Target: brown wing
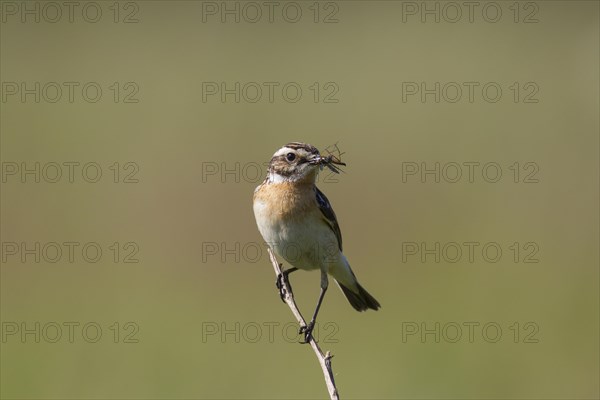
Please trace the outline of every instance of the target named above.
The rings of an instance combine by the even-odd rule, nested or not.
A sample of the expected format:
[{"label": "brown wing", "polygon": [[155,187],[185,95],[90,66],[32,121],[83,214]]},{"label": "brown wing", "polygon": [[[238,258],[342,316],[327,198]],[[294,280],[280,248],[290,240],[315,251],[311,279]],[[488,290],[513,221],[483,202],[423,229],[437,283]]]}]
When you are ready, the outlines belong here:
[{"label": "brown wing", "polygon": [[316,198],[319,208],[324,217],[325,222],[328,224],[335,234],[338,241],[340,251],[342,251],[342,236],[340,228],[335,214],[331,206],[329,201],[325,195],[315,186]]}]

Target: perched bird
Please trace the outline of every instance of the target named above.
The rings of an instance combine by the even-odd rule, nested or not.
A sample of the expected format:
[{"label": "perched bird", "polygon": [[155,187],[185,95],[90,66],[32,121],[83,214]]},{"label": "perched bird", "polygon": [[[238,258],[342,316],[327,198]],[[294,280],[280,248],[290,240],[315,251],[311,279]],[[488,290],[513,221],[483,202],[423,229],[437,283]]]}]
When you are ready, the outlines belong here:
[{"label": "perched bird", "polygon": [[337,173],[340,171],[338,165],[346,165],[332,155],[322,157],[317,148],[309,144],[293,142],[284,146],[275,153],[270,162],[266,179],[254,190],[253,207],[258,228],[263,238],[274,252],[288,262],[292,267],[284,271],[278,279],[278,286],[281,290],[280,279],[287,279],[288,274],[299,269],[306,270],[319,270],[321,274],[321,290],[313,316],[308,326],[300,328],[300,333],[304,333],[305,344],[310,340],[318,312],[328,286],[328,274],[332,276],[352,306],[358,311],[370,309],[377,310],[380,306],[379,302],[360,285],[342,251],[342,236],[336,216],[327,198],[316,186],[316,179],[319,171],[326,167]]}]

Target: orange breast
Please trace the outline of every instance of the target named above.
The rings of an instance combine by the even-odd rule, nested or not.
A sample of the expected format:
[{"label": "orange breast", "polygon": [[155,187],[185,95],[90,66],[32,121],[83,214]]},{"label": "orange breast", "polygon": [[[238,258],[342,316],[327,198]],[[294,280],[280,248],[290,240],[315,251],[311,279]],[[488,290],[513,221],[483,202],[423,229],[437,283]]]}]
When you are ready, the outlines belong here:
[{"label": "orange breast", "polygon": [[278,183],[264,184],[255,194],[255,199],[267,204],[270,212],[282,218],[292,218],[296,219],[305,217],[311,211],[317,207],[315,194],[312,184],[296,183],[286,183]]}]

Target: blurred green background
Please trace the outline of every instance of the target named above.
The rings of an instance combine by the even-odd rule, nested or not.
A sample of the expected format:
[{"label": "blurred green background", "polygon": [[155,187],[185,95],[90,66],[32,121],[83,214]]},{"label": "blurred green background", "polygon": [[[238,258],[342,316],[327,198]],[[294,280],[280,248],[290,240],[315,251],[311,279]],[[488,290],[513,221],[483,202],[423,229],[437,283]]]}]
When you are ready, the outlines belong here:
[{"label": "blurred green background", "polygon": [[[275,8],[271,24],[264,3],[262,19],[252,24],[255,10],[242,3],[179,1],[97,2],[84,15],[93,20],[97,7],[103,12],[95,24],[82,18],[83,1],[69,22],[67,8],[55,24],[55,10],[39,2],[3,2],[0,45],[2,186],[1,191],[1,313],[2,327],[0,396],[9,399],[325,398],[327,394],[318,364],[310,348],[296,343],[290,310],[281,302],[274,286],[275,278],[251,212],[252,193],[266,171],[257,171],[283,143],[304,140],[322,149],[338,141],[346,166],[344,175],[321,176],[319,185],[334,205],[343,232],[345,252],[362,284],[383,304],[379,312],[356,313],[336,288],[329,290],[319,317],[321,346],[332,353],[336,381],[342,398],[565,398],[599,398],[598,154],[599,150],[599,5],[593,1],[496,2],[482,14],[485,2],[478,3],[470,23],[466,7],[455,24],[455,11],[443,2],[342,1],[331,3],[297,2],[285,9],[289,20],[299,6],[301,19],[293,24],[282,18],[283,2]],[[407,165],[445,166],[452,162],[499,163],[504,174],[497,183],[488,183],[476,168],[473,182],[402,176]],[[98,162],[103,174],[98,183],[87,183],[76,167],[73,184],[64,176],[56,183],[20,179],[21,164],[47,166],[71,162]],[[406,242],[426,245],[479,242],[472,263],[464,253],[458,262],[406,254]],[[233,96],[203,93],[203,82],[235,84],[277,82],[272,103],[265,96],[253,104],[252,84],[236,103]],[[464,95],[455,103],[452,84],[436,103],[433,96],[407,95],[410,85],[479,82],[472,102]],[[38,263],[11,245],[80,242],[71,264],[66,254],[52,264],[51,246]],[[318,273],[299,272],[291,276],[299,306],[308,316],[318,295]],[[480,248],[487,242],[498,243],[504,254],[496,264],[483,259]],[[97,263],[86,262],[80,251],[86,242],[98,243],[104,253]],[[480,88],[490,81],[501,87],[503,96],[495,103],[484,100]],[[95,104],[84,99],[80,89],[89,81],[102,88],[102,96]],[[295,103],[285,100],[280,88],[293,81],[302,89],[302,98]],[[66,89],[56,103],[52,83],[77,82],[72,103]],[[221,7],[240,7],[240,22],[220,21]],[[537,183],[524,183],[527,162],[535,163]],[[21,82],[32,88],[40,81],[38,104],[33,93],[21,98]],[[434,329],[439,322],[439,335],[408,334],[411,327]],[[535,243],[537,263],[524,263],[529,241]],[[123,247],[130,242],[137,244],[136,263],[123,262],[136,247]],[[482,327],[490,323],[503,329],[494,344],[495,327],[482,334]],[[424,9],[439,9],[440,23],[431,15],[420,16]],[[40,10],[40,22],[25,12],[23,7]],[[78,323],[71,341],[64,323]],[[478,323],[471,341],[464,323]],[[89,343],[97,325],[103,330],[96,343]],[[519,162],[518,184],[509,167]],[[462,327],[462,336],[453,344],[456,326]],[[55,323],[63,329],[55,344]],[[122,182],[130,172],[137,183]],[[513,243],[522,248],[515,261]],[[83,325],[94,324],[83,337]]]}]

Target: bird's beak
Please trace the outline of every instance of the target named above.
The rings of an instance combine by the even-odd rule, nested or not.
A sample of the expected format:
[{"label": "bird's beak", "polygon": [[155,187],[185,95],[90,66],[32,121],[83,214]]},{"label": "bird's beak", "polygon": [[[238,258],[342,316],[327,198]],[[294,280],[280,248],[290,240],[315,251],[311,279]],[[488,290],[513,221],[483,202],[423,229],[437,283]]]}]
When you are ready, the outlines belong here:
[{"label": "bird's beak", "polygon": [[315,155],[309,159],[308,160],[309,164],[314,165],[322,165],[324,159],[319,155]]}]

